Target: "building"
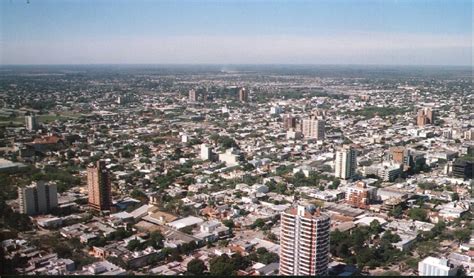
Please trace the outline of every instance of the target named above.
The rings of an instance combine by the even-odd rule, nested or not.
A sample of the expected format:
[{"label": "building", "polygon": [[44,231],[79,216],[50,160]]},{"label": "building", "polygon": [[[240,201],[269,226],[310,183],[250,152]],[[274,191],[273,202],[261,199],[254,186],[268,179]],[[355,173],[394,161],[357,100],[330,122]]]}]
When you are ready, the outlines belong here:
[{"label": "building", "polygon": [[455,276],[457,269],[449,265],[449,261],[446,259],[432,257],[428,257],[418,263],[418,275],[421,276]]},{"label": "building", "polygon": [[221,162],[225,162],[226,164],[226,166],[230,167],[239,165],[241,160],[242,156],[241,152],[238,150],[233,148],[229,148],[223,153],[221,153],[218,155],[220,163]]},{"label": "building", "polygon": [[188,97],[189,97],[189,101],[193,102],[197,102],[198,98],[198,94],[197,93],[194,89],[190,89],[192,90],[189,90]]},{"label": "building", "polygon": [[28,215],[32,215],[45,214],[49,212],[58,205],[57,188],[55,184],[50,184],[42,182],[33,182],[29,187],[18,188],[19,204],[20,212]]},{"label": "building", "polygon": [[279,275],[323,275],[327,274],[329,259],[329,245],[330,217],[326,214],[321,213],[315,206],[303,207],[305,206],[296,206],[281,214],[280,245],[280,258]]},{"label": "building", "polygon": [[392,182],[400,176],[402,172],[401,164],[397,164],[387,163],[383,162],[385,163],[377,164],[373,165],[364,167],[364,173],[366,176],[370,175],[374,175],[379,177],[384,181],[388,181]]},{"label": "building", "polygon": [[239,101],[242,102],[248,102],[249,94],[247,90],[243,87],[238,89],[238,93]]},{"label": "building", "polygon": [[434,113],[432,109],[430,108],[425,108],[423,109],[418,110],[417,115],[417,125],[420,127],[422,127],[428,124],[434,125]]},{"label": "building", "polygon": [[404,158],[405,148],[403,147],[394,147],[390,149],[390,156],[392,160],[396,163],[400,164],[404,162]]},{"label": "building", "polygon": [[205,144],[203,144],[201,145],[200,158],[203,160],[212,160],[212,149],[209,145]]},{"label": "building", "polygon": [[38,125],[36,115],[32,114],[33,115],[26,115],[25,117],[25,121],[26,129],[30,131],[35,131],[38,127]]},{"label": "building", "polygon": [[355,174],[356,169],[357,165],[356,158],[357,154],[355,149],[350,146],[345,146],[336,152],[335,167],[335,176],[342,179],[351,179]]},{"label": "building", "polygon": [[310,118],[308,119],[303,119],[302,122],[301,126],[302,128],[302,132],[305,138],[308,138],[320,140],[324,140],[325,136],[325,124],[324,120],[318,120],[314,118]]},{"label": "building", "polygon": [[461,159],[456,159],[452,166],[452,175],[455,177],[465,179],[473,179],[474,177],[473,173],[474,171],[474,162]]},{"label": "building", "polygon": [[110,210],[112,202],[111,197],[111,187],[109,173],[105,167],[105,161],[101,160],[94,165],[90,165],[87,169],[88,193],[88,197],[89,205],[92,209],[100,211],[103,210]]},{"label": "building", "polygon": [[353,186],[349,186],[346,191],[346,203],[353,207],[364,209],[369,208],[371,201],[376,199],[377,188],[368,185],[362,181],[357,181]]},{"label": "building", "polygon": [[283,121],[284,129],[287,130],[295,129],[296,127],[296,118],[290,115],[286,115],[283,117]]}]

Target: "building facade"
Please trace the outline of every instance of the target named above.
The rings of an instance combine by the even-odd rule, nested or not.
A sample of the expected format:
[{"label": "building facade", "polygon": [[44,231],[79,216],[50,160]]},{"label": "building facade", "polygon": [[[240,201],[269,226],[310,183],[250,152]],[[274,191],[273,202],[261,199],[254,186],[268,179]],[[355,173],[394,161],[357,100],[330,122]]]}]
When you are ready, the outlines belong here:
[{"label": "building facade", "polygon": [[110,178],[109,173],[105,167],[105,161],[100,160],[94,165],[90,165],[87,169],[88,191],[88,198],[89,206],[93,209],[98,211],[105,210],[110,210],[112,202],[111,197],[111,189]]},{"label": "building facade", "polygon": [[419,276],[453,276],[456,274],[457,270],[456,268],[450,266],[448,260],[439,258],[432,257],[428,257],[418,263],[418,266]]},{"label": "building facade", "polygon": [[357,165],[356,158],[357,154],[355,149],[350,146],[345,146],[336,152],[335,165],[335,176],[342,179],[351,179],[355,174]]},{"label": "building facade", "polygon": [[239,101],[242,102],[248,102],[249,94],[247,90],[245,90],[247,89],[243,87],[238,89],[238,93]]},{"label": "building facade", "polygon": [[329,243],[330,221],[329,216],[320,212],[320,210],[313,206],[306,207],[302,206],[296,206],[281,214],[280,247],[280,262],[279,271],[280,275],[327,275],[329,259]]},{"label": "building facade", "polygon": [[418,110],[417,115],[417,124],[419,127],[423,127],[425,125],[429,124],[433,125],[434,123],[434,113],[432,109],[430,108],[426,108]]},{"label": "building facade", "polygon": [[198,94],[197,93],[194,89],[190,89],[192,90],[189,90],[188,97],[189,97],[189,101],[193,102],[197,102],[198,98]]},{"label": "building facade", "polygon": [[57,188],[55,184],[50,184],[42,182],[34,182],[29,186],[21,188],[18,188],[19,204],[20,212],[28,215],[32,215],[45,214],[49,212],[58,205]]},{"label": "building facade", "polygon": [[302,132],[305,138],[308,138],[320,140],[324,140],[325,136],[325,124],[324,120],[319,120],[312,118],[308,118],[310,119],[303,119],[302,122],[301,126],[302,128]]},{"label": "building facade", "polygon": [[37,119],[35,115],[26,115],[25,118],[25,125],[27,130],[31,131],[35,131],[38,127]]}]

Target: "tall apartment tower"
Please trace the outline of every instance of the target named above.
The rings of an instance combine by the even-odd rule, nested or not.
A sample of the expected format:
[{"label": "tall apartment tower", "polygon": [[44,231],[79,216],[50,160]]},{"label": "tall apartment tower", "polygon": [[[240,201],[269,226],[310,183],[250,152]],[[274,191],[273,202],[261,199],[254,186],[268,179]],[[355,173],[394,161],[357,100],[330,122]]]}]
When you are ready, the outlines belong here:
[{"label": "tall apartment tower", "polygon": [[32,115],[26,115],[25,117],[25,121],[26,129],[30,131],[34,131],[36,130],[38,126],[36,117],[33,113]]},{"label": "tall apartment tower", "polygon": [[213,156],[212,149],[209,145],[205,144],[201,144],[200,158],[203,160],[212,160],[212,154]]},{"label": "tall apartment tower", "polygon": [[428,124],[434,124],[434,113],[432,109],[430,108],[426,108],[418,110],[417,115],[417,125],[421,127]]},{"label": "tall apartment tower", "polygon": [[111,187],[109,173],[105,167],[105,161],[100,160],[94,165],[90,165],[87,169],[88,191],[88,198],[89,206],[93,209],[98,211],[105,210],[110,210],[112,202],[111,197]]},{"label": "tall apartment tower", "polygon": [[302,132],[305,138],[310,138],[320,140],[324,140],[325,136],[325,121],[323,120],[319,120],[314,118],[311,118],[307,119],[303,119],[302,122],[301,126]]},{"label": "tall apartment tower", "polygon": [[305,207],[303,206],[291,207],[288,211],[281,213],[280,244],[280,257],[279,274],[287,276],[292,275],[305,275],[309,276],[318,275],[327,275],[329,259],[329,247],[330,217],[322,213],[314,206]]},{"label": "tall apartment tower", "polygon": [[197,102],[198,98],[198,96],[197,92],[193,89],[192,89],[191,90],[190,89],[188,94],[189,98],[189,101],[193,102]]},{"label": "tall apartment tower", "polygon": [[283,121],[284,129],[287,130],[295,129],[296,127],[296,118],[291,115],[286,115],[283,117]]},{"label": "tall apartment tower", "polygon": [[357,164],[356,159],[357,154],[355,149],[350,146],[345,146],[336,152],[335,167],[335,176],[342,179],[348,179],[352,178],[355,174]]},{"label": "tall apartment tower", "polygon": [[239,101],[242,102],[248,102],[248,99],[249,95],[247,90],[243,87],[241,88],[239,88],[238,93]]},{"label": "tall apartment tower", "polygon": [[30,185],[22,188],[18,188],[19,204],[20,212],[29,215],[47,214],[53,208],[58,206],[57,188],[55,184],[49,184],[42,182],[35,182]]}]

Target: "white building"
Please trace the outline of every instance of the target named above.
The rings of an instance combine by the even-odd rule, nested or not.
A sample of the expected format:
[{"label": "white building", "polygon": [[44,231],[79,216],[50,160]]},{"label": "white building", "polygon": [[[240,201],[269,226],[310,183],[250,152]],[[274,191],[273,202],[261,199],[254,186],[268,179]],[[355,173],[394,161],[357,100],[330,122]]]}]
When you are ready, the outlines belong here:
[{"label": "white building", "polygon": [[210,146],[206,144],[202,144],[201,147],[200,158],[203,160],[212,160],[212,150]]},{"label": "white building", "polygon": [[35,131],[37,128],[37,120],[35,115],[26,115],[25,118],[25,122],[26,128],[30,131]]},{"label": "white building", "polygon": [[432,257],[428,257],[418,263],[418,266],[419,276],[453,276],[456,274],[457,270],[456,268],[452,267],[449,265],[449,261],[446,259]]},{"label": "white building", "polygon": [[320,212],[316,207],[312,206],[307,207],[301,206],[296,206],[281,214],[280,243],[280,262],[279,271],[280,275],[305,275],[310,276],[327,274],[329,259],[329,245],[330,217]]},{"label": "white building", "polygon": [[32,184],[26,187],[22,187],[18,188],[18,193],[20,212],[28,215],[32,215],[45,214],[58,205],[57,188],[55,184],[47,184],[43,182],[33,182]]},{"label": "white building", "polygon": [[356,160],[357,155],[356,150],[349,146],[345,146],[336,152],[335,167],[335,176],[342,179],[350,179],[355,175],[357,163]]},{"label": "white building", "polygon": [[228,166],[231,167],[231,166],[235,166],[239,165],[241,155],[239,151],[233,148],[228,148],[224,153],[220,153],[219,156],[219,161],[221,162],[225,162],[227,167]]},{"label": "white building", "polygon": [[325,136],[325,121],[323,120],[319,120],[312,118],[308,118],[310,119],[303,119],[302,122],[302,132],[305,138],[321,140],[324,140]]}]

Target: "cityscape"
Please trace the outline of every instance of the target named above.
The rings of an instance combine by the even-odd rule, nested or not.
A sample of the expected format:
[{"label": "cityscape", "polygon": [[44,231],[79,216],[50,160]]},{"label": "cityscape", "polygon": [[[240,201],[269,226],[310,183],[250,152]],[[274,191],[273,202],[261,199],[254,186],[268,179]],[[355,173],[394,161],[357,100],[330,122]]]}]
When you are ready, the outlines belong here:
[{"label": "cityscape", "polygon": [[[420,54],[433,56],[434,65],[427,56],[414,61],[410,55],[424,49],[412,41],[407,53],[394,51],[388,60],[380,60],[378,50],[364,58],[367,63],[330,61],[318,63],[306,52],[308,62],[287,62],[283,43],[268,46],[238,45],[243,61],[237,64],[227,52],[213,52],[213,45],[205,52],[219,60],[205,60],[190,44],[182,57],[196,55],[196,60],[165,60],[175,57],[159,47],[153,53],[139,47],[119,54],[132,60],[113,60],[115,48],[108,49],[110,60],[93,60],[101,45],[92,43],[70,56],[67,48],[57,52],[55,37],[75,36],[71,18],[52,19],[65,24],[52,26],[51,43],[45,50],[24,27],[50,15],[59,16],[59,4],[66,12],[86,16],[82,9],[97,8],[98,15],[109,1],[45,1],[46,8],[54,9],[20,23],[7,13],[22,15],[43,9],[39,0],[2,2],[5,15],[0,53],[0,275],[113,275],[307,276],[474,276],[474,228],[472,208],[474,183],[474,104],[472,64],[472,33],[467,32],[469,50],[448,51],[450,46]],[[278,13],[282,22],[293,19],[304,29],[303,19],[317,9],[346,8],[356,1],[295,1],[296,9],[287,2],[153,1],[121,1],[109,12],[134,12],[137,4],[146,19],[148,5],[200,18],[198,3],[225,16],[231,9],[264,8]],[[390,9],[420,9],[421,29],[443,11],[448,18],[438,30],[449,30],[465,19],[466,11],[458,18],[449,12],[472,9],[472,1],[453,1],[452,11],[444,8],[448,1],[361,1],[362,5],[377,5],[388,19]],[[272,19],[264,15],[261,22],[254,20],[250,24],[262,38]],[[195,28],[218,33],[220,27],[209,27],[207,21],[195,23]],[[176,22],[156,32],[180,32]],[[113,27],[126,33],[133,20],[124,17],[124,29]],[[241,22],[225,36],[245,31]],[[138,52],[151,54],[149,64],[139,59]],[[356,57],[358,52],[348,46],[346,55]],[[251,59],[256,52],[270,62]],[[173,53],[183,49],[168,42]],[[59,34],[55,28],[64,28],[69,34]],[[250,16],[236,14],[236,21]],[[115,21],[104,17],[101,24]],[[300,20],[291,12],[302,12]],[[359,12],[355,7],[348,20]]]}]

